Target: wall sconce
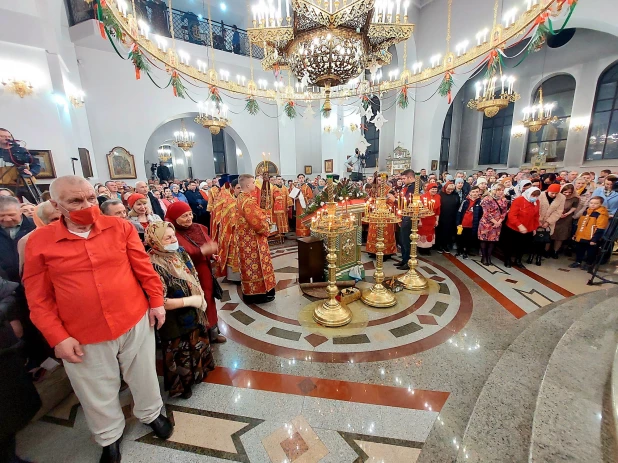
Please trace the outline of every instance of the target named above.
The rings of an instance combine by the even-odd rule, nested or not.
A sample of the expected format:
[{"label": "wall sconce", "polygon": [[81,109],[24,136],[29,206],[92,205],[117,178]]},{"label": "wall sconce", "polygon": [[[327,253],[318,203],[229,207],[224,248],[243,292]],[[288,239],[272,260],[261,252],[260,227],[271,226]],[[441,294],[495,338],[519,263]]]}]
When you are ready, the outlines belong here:
[{"label": "wall sconce", "polygon": [[76,93],[69,95],[69,100],[73,107],[77,109],[83,107],[85,102],[85,94],[83,91],[79,90]]},{"label": "wall sconce", "polygon": [[34,88],[30,81],[22,80],[18,80],[10,78],[3,78],[1,82],[5,89],[8,91],[16,94],[22,98],[33,93]]},{"label": "wall sconce", "polygon": [[590,121],[589,117],[584,116],[582,117],[573,117],[571,118],[569,127],[573,130],[577,132],[579,132],[586,129],[589,125]]},{"label": "wall sconce", "polygon": [[325,133],[331,133],[333,131],[333,127],[329,125],[324,126],[324,129],[323,129]]},{"label": "wall sconce", "polygon": [[238,148],[236,148],[236,154],[238,157],[242,157],[243,155],[242,151]]},{"label": "wall sconce", "polygon": [[511,132],[511,136],[515,138],[521,138],[526,132],[526,128],[522,125],[516,125],[512,127]]}]

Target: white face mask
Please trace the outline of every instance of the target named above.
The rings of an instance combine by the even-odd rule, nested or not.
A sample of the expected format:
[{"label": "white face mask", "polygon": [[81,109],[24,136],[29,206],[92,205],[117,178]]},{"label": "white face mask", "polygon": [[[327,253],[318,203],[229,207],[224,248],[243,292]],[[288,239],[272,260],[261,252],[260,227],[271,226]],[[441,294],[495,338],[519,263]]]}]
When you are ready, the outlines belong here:
[{"label": "white face mask", "polygon": [[165,251],[174,252],[178,250],[179,246],[178,242],[173,242],[175,243],[168,244],[164,246]]}]

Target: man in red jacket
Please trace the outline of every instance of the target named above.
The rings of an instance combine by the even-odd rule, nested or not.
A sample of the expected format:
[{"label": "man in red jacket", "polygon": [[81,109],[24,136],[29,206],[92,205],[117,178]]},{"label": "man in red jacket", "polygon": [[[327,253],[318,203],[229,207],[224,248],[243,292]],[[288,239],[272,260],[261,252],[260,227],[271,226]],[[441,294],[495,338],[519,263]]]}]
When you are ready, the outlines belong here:
[{"label": "man in red jacket", "polygon": [[75,175],[57,178],[50,186],[51,203],[62,215],[62,219],[33,232],[27,244],[23,279],[33,322],[55,349],[56,356],[63,360],[66,373],[83,408],[89,426],[97,443],[103,447],[101,462],[120,462],[120,444],[125,422],[118,396],[121,374],[130,387],[135,404],[133,412],[141,422],[149,425],[158,437],[166,439],[174,432],[170,421],[161,414],[162,403],[156,371],[154,325],[164,323],[165,315],[162,285],[132,224],[117,217],[101,216],[94,188],[84,179]]}]

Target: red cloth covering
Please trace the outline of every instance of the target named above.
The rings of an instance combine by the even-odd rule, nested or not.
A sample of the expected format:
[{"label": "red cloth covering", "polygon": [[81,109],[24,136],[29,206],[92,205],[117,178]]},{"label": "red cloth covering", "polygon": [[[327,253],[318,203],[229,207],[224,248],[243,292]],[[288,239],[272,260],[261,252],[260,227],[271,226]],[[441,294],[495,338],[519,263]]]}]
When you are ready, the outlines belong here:
[{"label": "red cloth covering", "polygon": [[182,215],[187,212],[192,211],[190,206],[186,203],[182,201],[179,201],[174,203],[170,204],[165,215],[165,220],[173,223],[176,227],[176,220]]},{"label": "red cloth covering", "polygon": [[531,232],[539,227],[539,206],[538,201],[535,203],[530,203],[525,197],[521,196],[513,201],[507,217],[507,226],[512,229],[518,231],[519,225],[523,225],[527,230],[529,232]]}]

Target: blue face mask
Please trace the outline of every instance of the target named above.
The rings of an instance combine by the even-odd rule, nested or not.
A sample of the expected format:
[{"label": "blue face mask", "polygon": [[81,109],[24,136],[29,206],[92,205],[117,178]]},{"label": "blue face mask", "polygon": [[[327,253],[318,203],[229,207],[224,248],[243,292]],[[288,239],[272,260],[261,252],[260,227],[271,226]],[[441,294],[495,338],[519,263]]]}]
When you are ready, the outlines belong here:
[{"label": "blue face mask", "polygon": [[538,199],[538,197],[532,196],[531,196],[529,200],[531,203],[535,203]]},{"label": "blue face mask", "polygon": [[175,243],[168,244],[164,246],[164,249],[169,252],[174,252],[178,250],[179,246],[178,242],[173,242]]}]

